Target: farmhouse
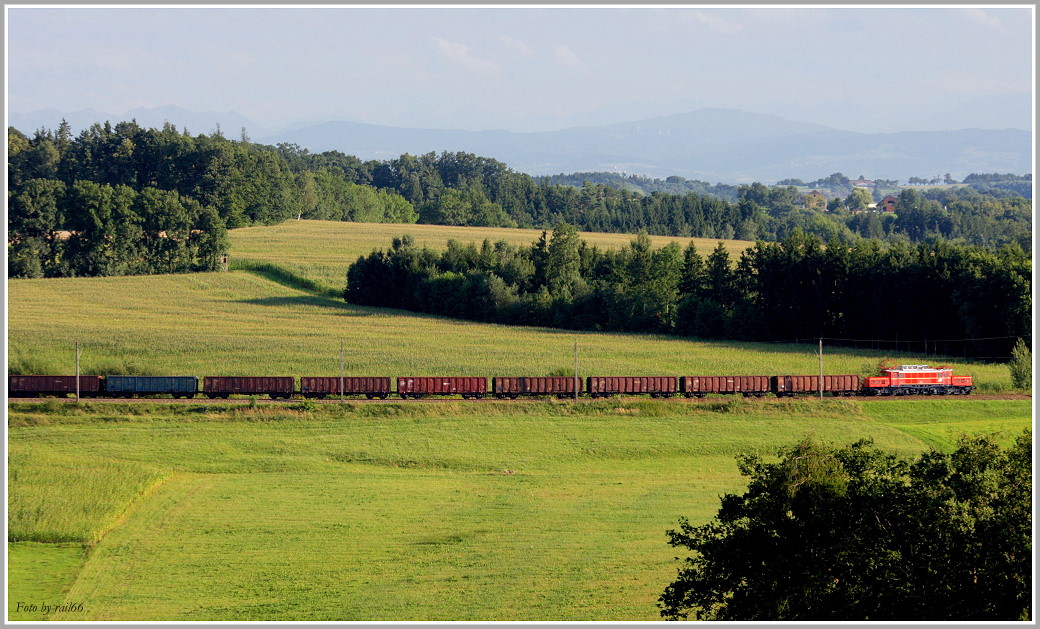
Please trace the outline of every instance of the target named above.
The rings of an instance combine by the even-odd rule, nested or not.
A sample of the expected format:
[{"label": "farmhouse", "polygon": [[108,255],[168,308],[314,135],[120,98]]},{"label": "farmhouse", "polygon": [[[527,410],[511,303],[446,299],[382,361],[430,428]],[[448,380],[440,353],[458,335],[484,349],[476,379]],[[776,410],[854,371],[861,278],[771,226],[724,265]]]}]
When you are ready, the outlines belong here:
[{"label": "farmhouse", "polygon": [[894,214],[898,202],[898,198],[892,195],[887,195],[877,203],[877,210]]},{"label": "farmhouse", "polygon": [[803,202],[803,207],[806,209],[815,209],[822,210],[826,208],[827,198],[825,194],[817,190],[813,190],[805,195]]}]

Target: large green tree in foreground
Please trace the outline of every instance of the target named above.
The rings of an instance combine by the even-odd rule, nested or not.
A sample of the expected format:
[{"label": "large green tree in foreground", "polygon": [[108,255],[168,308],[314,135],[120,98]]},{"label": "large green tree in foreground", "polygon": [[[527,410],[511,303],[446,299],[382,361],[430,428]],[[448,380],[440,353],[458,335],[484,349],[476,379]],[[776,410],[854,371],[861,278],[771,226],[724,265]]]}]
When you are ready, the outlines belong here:
[{"label": "large green tree in foreground", "polygon": [[835,450],[807,441],[782,452],[778,463],[765,463],[756,456],[739,457],[741,473],[751,478],[745,495],[724,495],[717,518],[704,526],[693,526],[682,518],[679,531],[669,531],[670,545],[694,550],[660,598],[661,615],[669,619],[734,620],[898,620],[902,621],[977,620],[1010,621],[1031,619],[1031,435],[1027,431],[1005,450],[988,437],[963,438],[953,453],[931,451],[911,462],[873,448],[866,440]]}]

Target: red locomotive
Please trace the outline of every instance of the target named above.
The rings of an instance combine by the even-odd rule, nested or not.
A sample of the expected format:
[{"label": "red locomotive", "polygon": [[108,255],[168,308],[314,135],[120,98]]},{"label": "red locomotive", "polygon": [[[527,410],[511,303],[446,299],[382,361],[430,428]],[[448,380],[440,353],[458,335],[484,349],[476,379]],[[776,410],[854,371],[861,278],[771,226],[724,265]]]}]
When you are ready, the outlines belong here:
[{"label": "red locomotive", "polygon": [[972,376],[955,376],[951,368],[943,367],[933,368],[927,365],[901,365],[897,367],[883,368],[880,376],[866,378],[863,387],[863,393],[869,395],[944,395],[948,394],[963,395],[968,394],[974,389]]}]

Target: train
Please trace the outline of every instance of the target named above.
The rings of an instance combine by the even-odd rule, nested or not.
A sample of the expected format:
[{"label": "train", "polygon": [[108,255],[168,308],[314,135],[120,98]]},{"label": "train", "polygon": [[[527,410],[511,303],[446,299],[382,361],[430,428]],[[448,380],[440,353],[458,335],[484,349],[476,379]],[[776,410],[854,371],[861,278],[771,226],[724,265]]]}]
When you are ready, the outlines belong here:
[{"label": "train", "polygon": [[193,398],[200,394],[213,399],[226,399],[233,395],[268,396],[272,399],[346,397],[387,398],[395,394],[403,398],[419,399],[431,396],[460,396],[466,399],[479,399],[491,396],[501,399],[515,399],[522,397],[598,398],[622,395],[645,395],[654,398],[684,397],[689,398],[724,395],[791,397],[826,394],[837,396],[966,395],[974,390],[973,377],[954,375],[952,368],[923,365],[902,365],[880,369],[878,376],[837,375],[631,376],[589,376],[583,379],[565,376],[494,376],[489,379],[484,376],[396,377],[396,388],[390,377],[368,377],[304,376],[297,379],[291,376],[205,376],[159,376],[85,375],[77,376],[9,375],[8,397],[69,396],[123,398],[162,396]]}]

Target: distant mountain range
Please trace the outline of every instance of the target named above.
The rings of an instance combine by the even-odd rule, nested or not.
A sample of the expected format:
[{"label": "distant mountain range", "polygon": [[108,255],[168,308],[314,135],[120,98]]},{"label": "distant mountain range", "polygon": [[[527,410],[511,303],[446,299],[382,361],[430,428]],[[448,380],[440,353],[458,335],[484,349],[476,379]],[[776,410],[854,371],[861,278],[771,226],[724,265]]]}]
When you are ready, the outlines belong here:
[{"label": "distant mountain range", "polygon": [[323,122],[271,133],[235,112],[194,113],[175,107],[135,110],[117,117],[90,110],[63,114],[54,110],[9,115],[9,124],[28,134],[41,127],[55,129],[64,117],[76,132],[96,122],[136,119],[143,127],[160,127],[167,121],[194,134],[211,133],[219,127],[226,137],[238,139],[244,128],[253,141],[266,144],[293,143],[314,152],[334,150],[363,159],[389,160],[403,153],[417,154],[462,151],[496,159],[517,171],[537,175],[583,172],[617,172],[661,178],[676,175],[691,179],[734,184],[757,181],[769,184],[791,177],[811,181],[839,171],[847,176],[906,181],[910,177],[932,177],[949,173],[958,180],[971,173],[1032,173],[1032,132],[1018,129],[974,129],[864,134],[762,114],[725,109],[703,109],[691,113],[602,126],[576,127],[550,132],[473,131],[401,128],[340,121]]}]

